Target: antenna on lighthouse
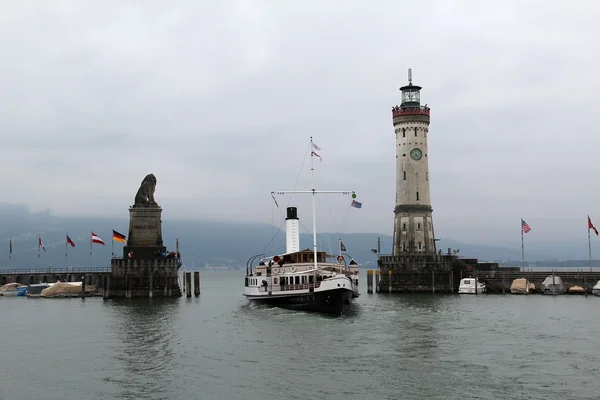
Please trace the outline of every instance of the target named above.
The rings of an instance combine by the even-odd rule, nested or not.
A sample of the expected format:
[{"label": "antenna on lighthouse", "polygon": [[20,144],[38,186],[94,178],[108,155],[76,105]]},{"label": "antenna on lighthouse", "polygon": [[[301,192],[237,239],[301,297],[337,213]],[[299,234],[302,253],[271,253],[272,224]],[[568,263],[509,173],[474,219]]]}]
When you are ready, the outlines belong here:
[{"label": "antenna on lighthouse", "polygon": [[410,67],[408,70],[408,77],[409,85],[412,85],[412,70]]}]

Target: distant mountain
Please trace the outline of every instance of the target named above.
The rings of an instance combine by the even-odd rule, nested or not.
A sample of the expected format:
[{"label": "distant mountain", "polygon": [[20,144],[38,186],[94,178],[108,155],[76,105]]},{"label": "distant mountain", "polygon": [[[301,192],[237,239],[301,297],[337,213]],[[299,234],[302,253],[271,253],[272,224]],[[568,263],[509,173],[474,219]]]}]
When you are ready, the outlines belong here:
[{"label": "distant mountain", "polygon": [[[26,205],[0,204],[0,268],[8,267],[9,247],[9,237],[12,237],[13,251],[11,262],[12,268],[38,268],[37,243],[39,232],[46,249],[40,256],[40,267],[65,267],[65,251],[68,251],[68,265],[73,266],[90,266],[90,230],[100,236],[106,242],[105,246],[94,244],[92,250],[94,266],[106,266],[110,264],[113,228],[127,236],[129,221],[125,218],[77,218],[53,216],[50,212],[31,213]],[[224,265],[243,268],[248,258],[259,253],[272,254],[283,253],[285,246],[285,232],[267,224],[206,221],[194,221],[168,220],[163,222],[163,239],[168,249],[173,250],[178,237],[184,265],[197,268],[212,265]],[[391,254],[392,236],[372,233],[322,233],[317,236],[319,249],[337,254],[338,240],[341,237],[349,255],[366,267],[375,267],[376,256],[370,249],[377,249],[377,241],[380,236],[382,254]],[[459,255],[487,260],[506,261],[516,266],[521,258],[520,249],[498,246],[474,245],[452,240],[441,240],[436,246],[444,252],[449,248],[459,250]],[[580,244],[569,246],[562,242],[561,246],[551,245],[529,245],[527,261],[560,258],[585,259],[585,252],[581,258]],[[312,236],[305,233],[300,236],[301,248],[312,248]],[[75,248],[65,248],[67,233],[76,244]],[[122,244],[114,243],[115,254],[122,254]]]}]

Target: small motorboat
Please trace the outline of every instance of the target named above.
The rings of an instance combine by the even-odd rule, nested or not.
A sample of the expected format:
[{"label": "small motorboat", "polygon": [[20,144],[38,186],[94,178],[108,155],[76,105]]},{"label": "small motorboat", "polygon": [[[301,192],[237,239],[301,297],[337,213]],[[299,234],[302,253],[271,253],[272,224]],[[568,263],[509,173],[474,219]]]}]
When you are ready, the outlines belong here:
[{"label": "small motorboat", "polygon": [[486,292],[486,286],[484,282],[479,282],[477,278],[468,277],[470,278],[465,278],[461,279],[458,291],[459,294],[477,294]]},{"label": "small motorboat", "polygon": [[0,287],[0,296],[22,296],[27,290],[27,285],[23,285],[19,283],[8,283]]},{"label": "small motorboat", "polygon": [[570,294],[585,294],[586,292],[586,291],[583,287],[576,285],[574,285],[569,288],[567,292]]},{"label": "small motorboat", "polygon": [[516,278],[512,283],[510,288],[511,294],[529,294],[535,292],[535,284],[529,281],[525,278]]},{"label": "small motorboat", "polygon": [[600,296],[600,280],[593,286],[592,290],[592,294],[597,295],[595,296]]}]

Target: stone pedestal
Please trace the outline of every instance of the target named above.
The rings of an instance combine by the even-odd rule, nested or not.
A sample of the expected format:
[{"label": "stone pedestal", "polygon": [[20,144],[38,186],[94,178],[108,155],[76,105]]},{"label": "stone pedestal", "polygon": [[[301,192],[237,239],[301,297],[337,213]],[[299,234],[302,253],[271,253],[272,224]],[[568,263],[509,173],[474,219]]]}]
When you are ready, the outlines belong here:
[{"label": "stone pedestal", "polygon": [[[129,209],[130,213],[129,235],[128,236],[127,244],[123,249],[123,259],[150,260],[160,257],[162,253],[166,252],[166,248],[163,244],[162,236],[161,217],[162,209],[158,206],[134,206]],[[133,253],[133,257],[129,256]]]}]

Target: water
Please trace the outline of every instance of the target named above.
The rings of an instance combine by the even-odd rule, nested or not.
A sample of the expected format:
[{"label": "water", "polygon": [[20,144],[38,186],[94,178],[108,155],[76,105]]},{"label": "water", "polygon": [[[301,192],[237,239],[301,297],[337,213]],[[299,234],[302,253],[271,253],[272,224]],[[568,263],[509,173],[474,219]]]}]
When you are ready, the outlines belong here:
[{"label": "water", "polygon": [[242,295],[243,271],[203,271],[201,298],[167,300],[151,299],[124,300],[0,298],[2,344],[0,375],[0,399],[228,399],[460,399],[545,399],[549,398],[594,399],[600,398],[600,325],[596,311],[600,306],[600,298],[592,296],[438,295],[367,295],[364,287],[353,315],[334,317],[248,305]]}]

